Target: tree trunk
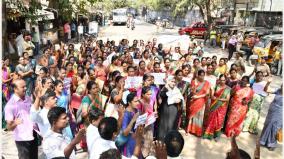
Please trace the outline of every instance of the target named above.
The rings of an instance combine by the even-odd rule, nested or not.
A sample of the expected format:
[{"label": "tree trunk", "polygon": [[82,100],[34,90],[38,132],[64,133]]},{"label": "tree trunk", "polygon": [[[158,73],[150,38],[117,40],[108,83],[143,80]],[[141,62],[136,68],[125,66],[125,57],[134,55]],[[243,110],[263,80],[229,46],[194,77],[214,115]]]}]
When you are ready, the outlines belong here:
[{"label": "tree trunk", "polygon": [[211,5],[210,6],[211,1],[209,0],[207,0],[205,4],[206,12],[206,17],[208,25],[209,26],[211,26],[212,22],[213,24],[211,13],[211,7],[210,9]]},{"label": "tree trunk", "polygon": [[6,12],[7,14],[6,9],[6,3],[7,2],[3,1],[2,6],[2,47],[1,54],[2,52],[2,57],[4,57],[4,53],[8,52],[8,46],[5,44],[7,44],[6,41],[8,39],[7,36],[8,36],[6,30],[7,32],[7,19]]}]

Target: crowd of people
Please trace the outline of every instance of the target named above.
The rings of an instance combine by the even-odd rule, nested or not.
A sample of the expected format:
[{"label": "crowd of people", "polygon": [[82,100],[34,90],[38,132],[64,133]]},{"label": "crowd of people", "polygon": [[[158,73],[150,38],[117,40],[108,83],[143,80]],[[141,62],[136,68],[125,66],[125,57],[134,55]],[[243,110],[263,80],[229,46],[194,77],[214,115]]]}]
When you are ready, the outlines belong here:
[{"label": "crowd of people", "polygon": [[[257,134],[259,131],[257,127],[262,105],[266,96],[272,93],[277,94],[270,107],[260,139],[260,144],[272,150],[277,146],[277,134],[282,130],[282,87],[275,91],[270,91],[271,73],[266,69],[265,58],[249,76],[244,75],[246,71],[244,62],[241,53],[237,53],[233,64],[228,66],[228,58],[205,57],[202,44],[195,42],[191,42],[187,52],[181,51],[180,47],[167,50],[155,39],[146,42],[135,40],[131,43],[126,39],[122,39],[118,44],[114,41],[104,41],[91,38],[79,44],[65,43],[50,45],[36,58],[32,53],[23,51],[17,65],[11,64],[9,57],[4,57],[2,65],[2,109],[3,115],[1,128],[13,131],[18,153],[20,159],[36,159],[38,154],[38,145],[42,144],[44,156],[49,159],[56,158],[75,158],[76,146],[80,142],[81,149],[88,152],[90,159],[104,159],[116,156],[131,158],[150,158],[155,156],[162,159],[178,157],[183,149],[184,139],[178,130],[184,129],[186,133],[218,142],[221,134],[234,138],[242,132]],[[235,155],[241,155],[238,151]]]}]

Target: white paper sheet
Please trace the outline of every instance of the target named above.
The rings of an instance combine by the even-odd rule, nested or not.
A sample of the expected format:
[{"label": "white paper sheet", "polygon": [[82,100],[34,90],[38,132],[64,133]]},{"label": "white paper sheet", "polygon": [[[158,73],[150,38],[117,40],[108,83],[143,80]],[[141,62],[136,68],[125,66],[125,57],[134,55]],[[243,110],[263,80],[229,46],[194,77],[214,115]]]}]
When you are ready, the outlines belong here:
[{"label": "white paper sheet", "polygon": [[164,79],[166,78],[166,73],[152,73],[150,74],[154,76],[154,83],[157,85],[164,85],[165,83]]},{"label": "white paper sheet", "polygon": [[141,125],[145,124],[147,120],[147,115],[148,117],[147,113],[144,114],[139,116],[136,121],[134,129],[135,129],[140,125]]},{"label": "white paper sheet", "polygon": [[127,89],[130,88],[137,88],[142,84],[143,78],[144,77],[139,76],[136,76],[132,77],[127,77],[125,81],[125,87],[123,87]]},{"label": "white paper sheet", "polygon": [[148,116],[146,121],[145,126],[146,127],[154,123],[155,123],[156,119],[156,118],[155,114],[157,113],[152,113],[152,114]]}]

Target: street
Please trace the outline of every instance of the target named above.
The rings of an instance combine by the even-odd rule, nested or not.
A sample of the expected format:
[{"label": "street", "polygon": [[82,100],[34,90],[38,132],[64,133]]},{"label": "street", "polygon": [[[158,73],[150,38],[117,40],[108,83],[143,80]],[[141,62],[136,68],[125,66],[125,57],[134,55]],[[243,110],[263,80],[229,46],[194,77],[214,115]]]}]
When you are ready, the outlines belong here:
[{"label": "street", "polygon": [[[149,40],[152,40],[153,38],[157,38],[159,44],[159,41],[163,41],[165,49],[171,45],[175,46],[178,40],[181,45],[184,44],[182,40],[178,34],[178,28],[162,30],[161,27],[159,33],[156,32],[156,26],[151,24],[146,23],[136,19],[136,26],[134,30],[129,29],[125,26],[108,26],[101,28],[98,39],[107,40],[107,39],[116,41],[118,45],[118,41],[124,38],[128,39],[131,44],[134,39],[138,40],[143,39],[145,43]],[[230,142],[230,138],[228,138],[223,134],[218,142],[212,141],[206,139],[198,138],[192,135],[185,136],[184,130],[180,130],[184,137],[185,141],[185,145],[182,152],[182,157],[188,159],[205,159],[209,158],[216,159],[220,159],[225,158],[227,152],[231,149]],[[253,158],[257,138],[260,134],[262,129],[269,106],[269,105],[273,99],[274,95],[269,95],[265,100],[261,112],[261,116],[258,125],[258,136],[247,133],[242,133],[236,138],[237,142],[239,148],[247,151]],[[2,131],[2,153],[5,159],[17,159],[17,150],[14,141],[13,137],[12,132],[6,132]],[[279,144],[277,148],[273,151],[269,151],[267,148],[261,147],[261,159],[278,159],[282,158],[282,144]],[[211,48],[206,45],[204,57],[209,56],[217,55],[218,58],[223,57],[227,57],[227,50],[224,51],[220,48]],[[283,79],[277,76],[273,76],[273,81],[271,84],[271,89],[273,90],[280,87]],[[87,158],[87,152],[80,152],[76,155],[78,159],[83,159]],[[253,71],[253,67],[246,66],[247,75]],[[229,61],[228,66],[229,66],[234,61]],[[39,150],[41,155],[42,151]]]}]

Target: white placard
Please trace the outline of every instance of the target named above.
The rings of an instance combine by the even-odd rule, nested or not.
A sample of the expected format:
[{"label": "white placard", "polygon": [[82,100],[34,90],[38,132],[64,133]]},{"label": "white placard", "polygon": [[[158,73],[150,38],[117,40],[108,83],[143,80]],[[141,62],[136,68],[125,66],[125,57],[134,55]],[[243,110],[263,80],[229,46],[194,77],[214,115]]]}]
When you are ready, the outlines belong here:
[{"label": "white placard", "polygon": [[263,96],[267,96],[268,95],[264,90],[265,86],[267,82],[265,81],[264,81],[257,83],[255,82],[252,87],[254,92],[257,94],[259,94]]},{"label": "white placard", "polygon": [[132,77],[127,77],[125,81],[125,87],[123,87],[127,89],[130,88],[137,88],[142,84],[143,78],[144,77],[139,76],[136,76]]},{"label": "white placard", "polygon": [[154,76],[154,83],[157,85],[164,85],[165,83],[164,79],[166,78],[166,73],[151,73],[152,76]]},{"label": "white placard", "polygon": [[156,113],[152,113],[152,114],[148,116],[146,121],[145,126],[146,127],[154,123],[155,123],[156,119]]},{"label": "white placard", "polygon": [[55,51],[60,50],[60,45],[59,44],[55,44]]},{"label": "white placard", "polygon": [[172,60],[178,61],[180,58],[181,57],[183,57],[178,53],[172,53]]},{"label": "white placard", "polygon": [[139,65],[140,59],[133,59],[133,63],[136,65]]},{"label": "white placard", "polygon": [[147,113],[144,114],[139,116],[136,121],[134,129],[135,129],[140,125],[141,125],[145,124],[147,120],[147,115],[148,117]]},{"label": "white placard", "polygon": [[187,77],[183,77],[182,80],[187,82],[191,83],[192,79],[192,78]]},{"label": "white placard", "polygon": [[74,44],[74,50],[79,51],[81,46],[80,42],[79,44]]},{"label": "white placard", "polygon": [[127,97],[129,93],[130,95],[130,91],[128,90],[124,91],[123,94],[122,99],[123,103],[127,104]]}]

